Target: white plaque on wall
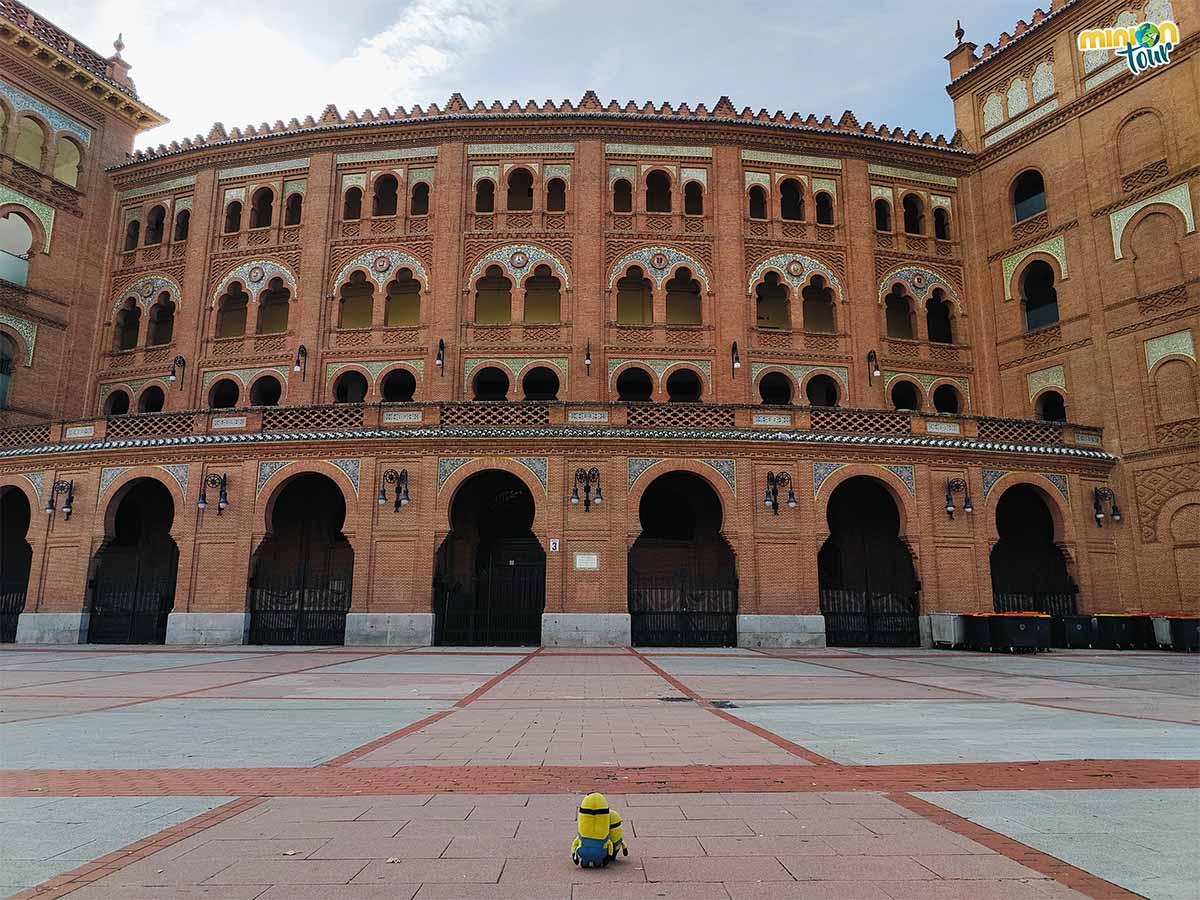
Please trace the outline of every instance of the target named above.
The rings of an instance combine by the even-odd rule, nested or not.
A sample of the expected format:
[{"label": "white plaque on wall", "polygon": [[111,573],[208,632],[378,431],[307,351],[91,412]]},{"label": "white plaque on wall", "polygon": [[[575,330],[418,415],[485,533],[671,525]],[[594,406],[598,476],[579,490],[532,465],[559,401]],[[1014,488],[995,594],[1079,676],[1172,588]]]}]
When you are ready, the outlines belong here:
[{"label": "white plaque on wall", "polygon": [[577,570],[598,570],[600,567],[599,554],[595,553],[576,553],[574,556],[574,568]]},{"label": "white plaque on wall", "polygon": [[246,426],[248,419],[244,416],[228,416],[226,417],[214,417],[212,420],[212,428],[217,429],[241,428]]},{"label": "white plaque on wall", "polygon": [[393,410],[383,412],[383,421],[385,424],[412,423],[422,423],[422,410]]}]

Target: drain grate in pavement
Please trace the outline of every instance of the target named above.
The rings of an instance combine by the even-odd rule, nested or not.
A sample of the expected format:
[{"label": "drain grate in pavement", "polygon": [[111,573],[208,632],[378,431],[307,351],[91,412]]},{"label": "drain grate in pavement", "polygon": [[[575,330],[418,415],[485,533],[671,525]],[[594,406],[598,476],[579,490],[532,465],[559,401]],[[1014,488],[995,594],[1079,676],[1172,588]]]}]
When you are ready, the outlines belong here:
[{"label": "drain grate in pavement", "polygon": [[711,706],[722,709],[734,709],[738,708],[734,702],[726,700],[717,700],[711,702]]}]

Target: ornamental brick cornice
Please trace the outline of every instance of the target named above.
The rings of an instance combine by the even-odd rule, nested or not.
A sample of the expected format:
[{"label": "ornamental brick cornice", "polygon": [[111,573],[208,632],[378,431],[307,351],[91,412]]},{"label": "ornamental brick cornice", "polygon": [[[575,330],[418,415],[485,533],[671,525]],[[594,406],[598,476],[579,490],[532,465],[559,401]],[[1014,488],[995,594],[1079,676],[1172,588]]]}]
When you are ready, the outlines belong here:
[{"label": "ornamental brick cornice", "polygon": [[1200,305],[1194,305],[1189,307],[1182,308],[1150,319],[1139,320],[1128,325],[1107,332],[1107,337],[1118,337],[1194,315],[1200,313]]},{"label": "ornamental brick cornice", "polygon": [[1030,247],[1035,246],[1077,227],[1078,219],[1073,219],[1047,231],[1040,231],[1033,236],[1025,240],[1009,246],[999,251],[988,255],[987,260],[991,263],[1013,254],[1018,253]]},{"label": "ornamental brick cornice", "polygon": [[1172,176],[1161,179],[1135,192],[1127,194],[1107,205],[1091,212],[1092,218],[1099,218],[1104,216],[1175,186],[1185,183],[1200,173],[1200,166],[1193,166]]},{"label": "ornamental brick cornice", "polygon": [[1090,337],[1068,344],[1055,346],[1039,352],[1001,363],[998,368],[1003,371],[1093,345],[1093,341]]},{"label": "ornamental brick cornice", "polygon": [[[0,170],[0,183],[18,192],[51,206],[57,211],[66,213],[76,218],[82,218],[84,214],[79,203],[79,193],[53,183],[50,191],[42,188],[43,179],[48,178],[14,161],[14,169],[11,173]],[[19,176],[22,172],[30,174],[24,179]]]}]

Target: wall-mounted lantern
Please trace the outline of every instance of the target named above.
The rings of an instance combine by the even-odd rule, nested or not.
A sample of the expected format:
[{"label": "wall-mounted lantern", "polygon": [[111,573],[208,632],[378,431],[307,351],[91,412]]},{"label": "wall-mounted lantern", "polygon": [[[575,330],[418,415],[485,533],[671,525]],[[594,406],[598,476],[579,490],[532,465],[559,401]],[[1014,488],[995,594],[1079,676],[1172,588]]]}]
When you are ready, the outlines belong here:
[{"label": "wall-mounted lantern", "polygon": [[393,508],[393,512],[397,512],[403,507],[408,505],[410,501],[407,470],[386,469],[383,474],[377,502],[381,507],[387,504],[387,485],[391,484],[395,486],[394,492],[395,496]]},{"label": "wall-mounted lantern", "polygon": [[64,520],[69,520],[73,511],[74,500],[73,479],[68,481],[60,480],[54,482],[49,491],[49,495],[45,510],[48,515],[53,516],[56,506],[55,495],[60,494],[66,494],[62,509]]},{"label": "wall-mounted lantern", "polygon": [[875,350],[869,350],[866,356],[868,371],[868,381],[869,385],[873,385],[873,378],[881,376],[881,371],[879,366],[877,354]]},{"label": "wall-mounted lantern", "polygon": [[298,348],[293,367],[293,372],[301,373],[302,377],[302,382],[306,380],[306,367],[308,351],[305,345],[301,344]]},{"label": "wall-mounted lantern", "polygon": [[1109,514],[1113,522],[1120,522],[1122,518],[1115,493],[1111,488],[1106,486],[1094,488],[1094,516],[1097,527],[1102,527],[1105,516],[1104,507],[1106,501],[1109,505]]},{"label": "wall-mounted lantern", "polygon": [[585,512],[589,512],[593,501],[592,492],[595,487],[594,501],[596,505],[602,504],[603,498],[600,483],[600,472],[595,466],[587,470],[580,468],[575,472],[575,484],[572,489],[570,499],[571,505],[578,505],[580,501],[579,487],[583,486],[583,503]]},{"label": "wall-mounted lantern", "polygon": [[969,492],[969,486],[966,480],[962,478],[951,478],[947,480],[945,509],[948,516],[952,521],[956,509],[954,501],[954,495],[960,493],[964,496],[962,510],[969,515],[973,512],[973,506]]},{"label": "wall-mounted lantern", "polygon": [[179,380],[179,390],[183,389],[182,377],[187,364],[184,356],[178,355],[173,360],[167,378],[168,382],[174,383]]},{"label": "wall-mounted lantern", "polygon": [[772,508],[774,516],[779,514],[779,506],[778,495],[781,488],[787,488],[787,497],[786,502],[789,509],[794,509],[798,506],[796,497],[792,488],[792,478],[786,470],[776,473],[768,471],[767,476],[767,484],[763,500],[766,507]]},{"label": "wall-mounted lantern", "polygon": [[203,479],[196,507],[202,511],[208,507],[207,494],[207,487],[219,488],[217,511],[218,517],[228,505],[227,474],[210,473]]}]

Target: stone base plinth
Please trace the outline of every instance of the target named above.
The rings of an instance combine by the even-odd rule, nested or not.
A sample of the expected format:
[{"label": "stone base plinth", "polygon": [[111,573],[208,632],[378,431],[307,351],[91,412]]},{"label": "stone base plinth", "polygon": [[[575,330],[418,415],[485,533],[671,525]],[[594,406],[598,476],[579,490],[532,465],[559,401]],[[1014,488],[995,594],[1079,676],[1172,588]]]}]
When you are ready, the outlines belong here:
[{"label": "stone base plinth", "polygon": [[432,613],[348,613],[346,622],[345,645],[429,646],[433,641],[434,617]]},{"label": "stone base plinth", "polygon": [[165,643],[169,645],[218,645],[243,644],[247,642],[250,618],[249,613],[193,613],[173,612],[168,615]]},{"label": "stone base plinth", "polygon": [[16,637],[16,643],[41,644],[78,644],[87,642],[90,617],[90,613],[23,613],[19,615]]},{"label": "stone base plinth", "polygon": [[542,642],[543,646],[568,647],[598,647],[629,646],[631,642],[631,622],[629,614],[587,614],[545,613],[542,617]]},{"label": "stone base plinth", "polygon": [[739,615],[737,621],[739,647],[754,648],[822,648],[826,646],[825,620],[823,615]]}]

